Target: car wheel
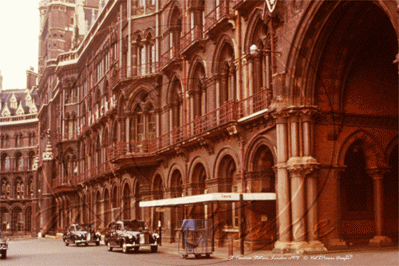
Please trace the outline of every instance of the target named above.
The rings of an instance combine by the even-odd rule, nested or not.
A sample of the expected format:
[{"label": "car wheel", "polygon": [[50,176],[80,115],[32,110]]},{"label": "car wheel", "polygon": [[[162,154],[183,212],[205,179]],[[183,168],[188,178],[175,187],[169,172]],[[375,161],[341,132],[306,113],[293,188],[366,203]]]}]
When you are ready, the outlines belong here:
[{"label": "car wheel", "polygon": [[1,259],[6,259],[7,255],[7,250],[3,250],[1,253]]},{"label": "car wheel", "polygon": [[100,241],[96,241],[96,246],[99,246],[100,245]]},{"label": "car wheel", "polygon": [[108,241],[107,245],[107,249],[108,251],[112,251],[113,248],[112,248],[110,243]]},{"label": "car wheel", "polygon": [[88,246],[88,242],[85,242],[85,246]]},{"label": "car wheel", "polygon": [[157,250],[158,246],[151,246],[151,252],[157,252]]},{"label": "car wheel", "polygon": [[64,243],[65,241],[65,246],[68,246],[69,244],[65,239]]},{"label": "car wheel", "polygon": [[139,246],[135,246],[137,247],[134,247],[134,251],[137,252],[139,251]]},{"label": "car wheel", "polygon": [[129,251],[127,246],[126,241],[123,241],[122,248],[122,252],[124,253],[128,253],[128,251]]}]

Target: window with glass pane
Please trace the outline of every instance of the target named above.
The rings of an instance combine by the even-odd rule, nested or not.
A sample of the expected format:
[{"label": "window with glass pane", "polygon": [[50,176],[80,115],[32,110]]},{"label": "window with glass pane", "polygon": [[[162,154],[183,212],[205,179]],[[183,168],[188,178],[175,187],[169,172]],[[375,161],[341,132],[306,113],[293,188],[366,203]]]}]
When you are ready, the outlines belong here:
[{"label": "window with glass pane", "polygon": [[148,139],[150,140],[155,138],[156,134],[156,130],[155,115],[153,111],[150,111],[148,114]]},{"label": "window with glass pane", "polygon": [[136,128],[136,141],[140,141],[144,140],[145,136],[144,135],[144,117],[142,113],[141,112],[137,112],[139,113],[136,113],[136,122],[135,120]]}]

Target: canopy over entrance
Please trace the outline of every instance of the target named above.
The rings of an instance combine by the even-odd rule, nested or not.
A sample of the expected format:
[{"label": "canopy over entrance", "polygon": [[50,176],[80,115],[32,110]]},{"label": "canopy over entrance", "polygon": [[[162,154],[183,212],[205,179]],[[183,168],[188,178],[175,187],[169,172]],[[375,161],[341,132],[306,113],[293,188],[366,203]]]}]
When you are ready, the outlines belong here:
[{"label": "canopy over entrance", "polygon": [[140,207],[156,207],[182,205],[211,202],[226,201],[231,202],[240,201],[240,194],[244,195],[243,196],[243,201],[261,201],[276,200],[276,193],[213,193],[209,194],[206,194],[174,198],[157,200],[149,201],[141,201],[139,204]]}]

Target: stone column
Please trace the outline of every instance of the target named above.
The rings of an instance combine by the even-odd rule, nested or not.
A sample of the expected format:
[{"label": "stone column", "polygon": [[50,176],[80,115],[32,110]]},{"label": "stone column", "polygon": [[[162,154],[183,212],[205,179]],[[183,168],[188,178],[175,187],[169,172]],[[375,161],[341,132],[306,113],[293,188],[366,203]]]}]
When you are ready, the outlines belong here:
[{"label": "stone column", "polygon": [[273,252],[283,253],[290,250],[291,232],[290,200],[290,188],[288,170],[287,172],[286,164],[288,157],[287,113],[278,113],[274,115],[276,116],[277,145],[277,162],[276,166],[277,176],[277,184],[276,188],[277,200],[277,206],[278,228],[279,238],[275,245]]},{"label": "stone column", "polygon": [[126,127],[125,130],[126,138],[125,140],[127,144],[126,146],[127,148],[127,153],[130,153],[132,151],[133,147],[131,147],[131,143],[130,130],[130,116],[129,116],[125,118],[125,123]]},{"label": "stone column", "polygon": [[383,184],[383,180],[384,174],[387,170],[382,168],[378,169],[368,169],[368,173],[373,179],[374,203],[374,215],[376,230],[376,235],[370,240],[369,245],[374,246],[386,246],[391,244],[392,240],[386,236],[383,235],[384,221],[384,205]]},{"label": "stone column", "polygon": [[305,169],[301,163],[301,158],[297,157],[291,157],[288,161],[287,166],[289,171],[291,175],[291,195],[292,225],[293,241],[298,242],[306,242],[306,222],[305,217],[306,213],[305,206]]},{"label": "stone column", "polygon": [[49,141],[43,154],[43,165],[42,169],[43,173],[42,187],[41,196],[39,193],[40,215],[40,233],[39,237],[43,237],[51,227],[51,222],[53,219],[52,215],[53,207],[53,197],[51,192],[52,180],[52,173],[53,155],[51,145]]}]

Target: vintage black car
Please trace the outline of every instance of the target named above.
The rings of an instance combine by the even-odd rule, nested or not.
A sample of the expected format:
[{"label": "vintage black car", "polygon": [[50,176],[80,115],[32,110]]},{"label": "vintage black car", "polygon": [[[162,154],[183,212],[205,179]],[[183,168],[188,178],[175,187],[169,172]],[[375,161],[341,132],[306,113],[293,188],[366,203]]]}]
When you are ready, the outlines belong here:
[{"label": "vintage black car", "polygon": [[99,232],[95,232],[95,231],[92,225],[78,224],[71,224],[68,228],[64,233],[63,236],[63,240],[66,246],[70,244],[77,244],[75,245],[83,244],[87,246],[90,243],[94,243],[98,246],[100,243],[101,239],[101,235]]},{"label": "vintage black car", "polygon": [[8,240],[4,235],[1,230],[0,232],[0,247],[1,259],[5,259],[7,255],[8,244]]},{"label": "vintage black car", "polygon": [[108,227],[106,231],[104,240],[108,250],[112,252],[113,248],[122,248],[123,253],[127,253],[131,249],[138,251],[140,247],[146,246],[151,248],[151,252],[157,252],[158,246],[158,242],[159,238],[158,234],[152,233],[149,230],[147,225],[144,221],[132,220],[126,220],[124,221],[111,222]]}]

